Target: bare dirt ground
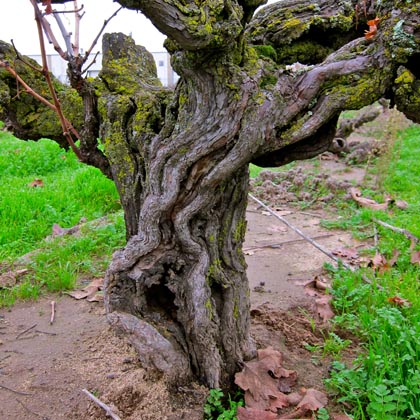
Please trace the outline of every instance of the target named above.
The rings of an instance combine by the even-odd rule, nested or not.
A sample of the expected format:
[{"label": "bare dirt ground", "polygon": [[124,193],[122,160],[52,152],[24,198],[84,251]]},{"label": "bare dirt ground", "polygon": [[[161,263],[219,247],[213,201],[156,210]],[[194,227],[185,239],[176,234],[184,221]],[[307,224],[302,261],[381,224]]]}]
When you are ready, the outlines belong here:
[{"label": "bare dirt ground", "polygon": [[[102,304],[79,301],[65,295],[45,297],[36,302],[19,303],[10,310],[0,310],[0,420],[106,419],[105,414],[88,400],[81,391],[84,387],[105,401],[124,419],[200,419],[202,415],[201,406],[205,398],[205,390],[194,384],[176,393],[167,389],[159,378],[149,376],[136,361],[135,352],[120,338],[115,336],[106,325]],[[313,300],[297,282],[314,278],[328,258],[272,216],[250,203],[248,211],[248,232],[245,247],[248,265],[253,315],[253,335],[259,347],[273,346],[284,353],[287,368],[299,371],[299,386],[321,388],[328,366],[322,361],[315,365],[304,345],[320,343],[320,337],[312,332],[310,319],[314,314]],[[321,218],[327,216],[323,210],[309,212],[281,209],[279,213],[310,236],[317,237],[319,242],[328,249],[354,245],[354,241],[347,233],[327,231],[319,226]],[[56,300],[56,319],[50,326],[51,300]]]},{"label": "bare dirt ground", "polygon": [[[45,296],[36,302],[19,303],[9,310],[0,309],[0,420],[52,420],[67,419],[72,420],[107,419],[105,412],[90,401],[82,392],[84,388],[95,394],[125,420],[180,419],[198,420],[202,418],[202,406],[206,397],[206,389],[195,384],[176,390],[166,389],[163,380],[144,371],[137,361],[135,353],[123,339],[114,335],[106,325],[102,304],[75,300],[66,295]],[[315,360],[304,345],[321,343],[322,328],[314,331],[313,323],[317,316],[314,299],[307,295],[301,283],[321,273],[323,264],[330,259],[275,218],[250,201],[247,214],[248,230],[244,248],[247,260],[252,302],[252,334],[259,348],[270,346],[283,352],[286,368],[298,371],[298,387],[323,389],[322,379],[328,375],[329,360],[320,358]],[[286,204],[274,206],[278,213],[329,250],[359,246],[347,233],[323,229],[320,224],[321,219],[331,217],[326,206],[304,211]],[[343,163],[327,160],[322,162],[326,171],[340,179],[353,179],[359,182],[365,177],[363,169],[346,169]],[[55,322],[50,326],[51,300],[57,301]],[[304,164],[306,172],[312,170],[310,165]]]}]

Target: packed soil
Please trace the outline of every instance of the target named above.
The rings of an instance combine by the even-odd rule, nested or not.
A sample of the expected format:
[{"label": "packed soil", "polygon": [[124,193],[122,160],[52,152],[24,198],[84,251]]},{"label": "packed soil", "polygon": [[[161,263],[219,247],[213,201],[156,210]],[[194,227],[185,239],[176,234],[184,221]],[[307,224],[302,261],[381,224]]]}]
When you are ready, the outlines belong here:
[{"label": "packed soil", "polygon": [[[67,419],[72,420],[107,419],[106,412],[91,401],[82,390],[86,389],[95,395],[124,420],[181,419],[197,420],[202,418],[202,408],[207,395],[207,389],[195,383],[176,389],[168,389],[163,378],[144,370],[139,363],[133,350],[122,337],[116,336],[107,325],[102,304],[74,299],[66,294],[45,296],[35,302],[18,303],[10,309],[0,309],[0,420],[52,420]],[[315,357],[306,346],[319,344],[328,326],[319,316],[314,297],[309,295],[303,285],[317,276],[322,276],[323,264],[332,260],[255,202],[250,200],[247,213],[248,227],[244,249],[248,265],[252,307],[252,334],[259,348],[272,347],[284,354],[284,367],[298,372],[298,387],[323,389],[323,378],[327,377],[330,364],[329,358]],[[322,200],[305,210],[287,199],[279,202],[273,199],[272,204],[275,212],[322,245],[327,250],[362,246],[346,232],[327,230],[321,226],[321,220],[335,217],[332,208]],[[353,180],[356,184],[362,182],[365,176],[363,167],[348,167],[342,160],[319,159],[317,170],[340,182]],[[51,301],[56,301],[55,321],[50,325]],[[301,167],[306,175],[314,170],[313,165],[304,162]]]},{"label": "packed soil", "polygon": [[[124,419],[201,419],[206,390],[195,383],[181,389],[167,389],[163,380],[144,371],[137,361],[135,353],[122,337],[117,337],[107,325],[102,304],[73,299],[68,295],[44,297],[35,302],[18,303],[9,310],[0,310],[0,420],[107,419],[105,412],[92,403],[81,390],[85,388],[108,404]],[[322,378],[327,375],[328,361],[320,359],[315,363],[305,345],[321,343],[321,330],[314,332],[311,327],[311,319],[317,319],[313,298],[307,295],[301,283],[321,273],[323,264],[330,259],[276,219],[250,202],[247,214],[248,230],[245,246],[251,292],[253,322],[252,334],[259,348],[271,346],[284,354],[286,367],[299,373],[299,386],[322,389]],[[328,249],[354,245],[354,241],[347,233],[330,231],[320,227],[320,220],[327,215],[322,209],[314,213],[284,209],[277,212]],[[55,321],[50,326],[51,304],[54,299],[56,303]]]}]

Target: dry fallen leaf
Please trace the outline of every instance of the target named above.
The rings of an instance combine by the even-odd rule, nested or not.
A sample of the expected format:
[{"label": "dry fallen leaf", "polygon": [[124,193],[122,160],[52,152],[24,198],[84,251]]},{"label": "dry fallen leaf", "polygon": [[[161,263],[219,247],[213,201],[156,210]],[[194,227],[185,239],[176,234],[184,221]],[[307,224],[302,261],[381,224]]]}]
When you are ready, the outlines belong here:
[{"label": "dry fallen leaf", "polygon": [[242,407],[239,406],[237,410],[237,419],[240,420],[273,420],[278,419],[278,416],[274,413],[270,411],[259,410],[250,408],[246,408]]},{"label": "dry fallen leaf", "polygon": [[394,304],[398,306],[405,307],[411,307],[412,305],[412,303],[406,299],[402,298],[398,296],[394,296],[394,297],[387,298],[389,302]]},{"label": "dry fallen leaf", "polygon": [[326,291],[326,290],[331,288],[331,284],[329,283],[324,279],[317,276],[315,278],[315,287],[319,290]]},{"label": "dry fallen leaf", "polygon": [[92,281],[92,282],[84,288],[79,290],[71,291],[73,292],[68,292],[68,296],[69,295],[77,300],[88,298],[87,300],[90,301],[96,301],[96,297],[97,293],[103,286],[103,278],[98,278],[93,280]]},{"label": "dry fallen leaf", "polygon": [[396,249],[394,249],[393,252],[392,258],[388,261],[388,265],[389,267],[393,267],[396,263],[400,254],[400,252]]},{"label": "dry fallen leaf", "polygon": [[385,266],[386,266],[387,262],[386,258],[381,254],[378,252],[376,252],[375,256],[371,259],[369,264],[367,265],[370,267],[374,269],[375,270],[382,268]]},{"label": "dry fallen leaf", "polygon": [[362,194],[360,190],[356,188],[350,188],[350,193],[352,197],[360,206],[370,208],[374,210],[385,210],[387,209],[389,204],[392,200],[389,198],[386,199],[385,203],[378,203],[374,200],[362,197]]},{"label": "dry fallen leaf", "polygon": [[[288,370],[283,368],[281,370],[279,379],[278,384],[278,389],[282,392],[287,394],[291,394],[292,388],[296,385],[297,381],[297,372],[292,370]],[[288,398],[288,402],[290,402],[289,396]]]},{"label": "dry fallen leaf", "polygon": [[307,418],[308,415],[311,415],[316,411],[328,404],[328,399],[326,394],[312,388],[310,389],[304,390],[304,394],[300,402],[297,406],[295,410],[288,414],[282,416],[277,419],[280,420],[284,420],[288,419],[293,420],[303,420],[302,417]]},{"label": "dry fallen leaf", "polygon": [[345,414],[333,414],[332,416],[332,420],[352,420],[352,418],[351,418]]},{"label": "dry fallen leaf", "polygon": [[41,180],[43,179],[36,179],[27,185],[30,187],[43,187],[44,185],[43,181]]},{"label": "dry fallen leaf", "polygon": [[291,406],[297,406],[300,402],[302,399],[302,394],[301,394],[297,392],[294,392],[287,395],[288,401]]},{"label": "dry fallen leaf", "polygon": [[6,288],[13,287],[17,282],[19,277],[27,273],[30,270],[24,269],[20,269],[22,270],[10,271],[9,271],[0,275],[0,288]]},{"label": "dry fallen leaf", "polygon": [[420,264],[420,251],[416,251],[412,253],[410,261],[413,264]]},{"label": "dry fallen leaf", "polygon": [[307,389],[305,395],[302,400],[297,406],[297,408],[302,408],[308,411],[316,411],[323,407],[325,407],[328,403],[328,399],[326,394],[322,392],[312,388]]},{"label": "dry fallen leaf", "polygon": [[377,33],[377,25],[380,21],[380,19],[376,17],[375,19],[367,21],[368,27],[369,25],[369,30],[365,30],[365,37],[366,39],[370,39],[374,37]]},{"label": "dry fallen leaf", "polygon": [[104,297],[104,296],[102,292],[99,292],[92,296],[89,296],[85,299],[89,302],[99,302],[103,301]]},{"label": "dry fallen leaf", "polygon": [[278,408],[282,408],[288,406],[287,396],[278,390],[278,379],[283,372],[281,365],[283,358],[281,353],[269,347],[270,348],[259,350],[257,359],[245,363],[243,370],[235,375],[235,382],[239,387],[245,391],[245,406],[250,409],[255,409],[263,411],[269,410],[276,412]]},{"label": "dry fallen leaf", "polygon": [[394,204],[395,204],[396,207],[402,210],[404,210],[408,208],[408,203],[406,201],[402,200],[396,200]]},{"label": "dry fallen leaf", "polygon": [[331,286],[324,278],[317,276],[315,276],[313,280],[298,283],[298,281],[296,284],[304,286],[304,290],[306,294],[312,297],[317,297],[322,296],[324,295],[326,290],[330,288],[331,288]]},{"label": "dry fallen leaf", "polygon": [[388,270],[395,265],[397,261],[400,254],[398,250],[394,249],[393,252],[391,259],[387,261],[386,257],[378,252],[377,251],[375,255],[372,259],[368,260],[367,267],[371,267],[372,268],[376,271],[377,270],[381,273],[382,273]]},{"label": "dry fallen leaf", "polygon": [[321,296],[315,300],[316,308],[317,308],[317,312],[321,319],[325,322],[334,317],[335,315],[332,309],[331,304],[332,296],[330,295],[323,295],[325,296]]}]

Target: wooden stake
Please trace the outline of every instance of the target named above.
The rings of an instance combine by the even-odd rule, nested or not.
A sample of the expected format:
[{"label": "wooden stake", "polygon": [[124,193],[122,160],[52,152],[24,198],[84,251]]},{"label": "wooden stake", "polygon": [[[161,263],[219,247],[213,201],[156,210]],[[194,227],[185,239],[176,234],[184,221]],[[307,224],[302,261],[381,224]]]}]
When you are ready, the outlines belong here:
[{"label": "wooden stake", "polygon": [[55,317],[55,311],[56,303],[57,302],[53,301],[51,303],[51,312],[50,325],[52,325],[54,321]]},{"label": "wooden stake", "polygon": [[111,417],[114,420],[121,420],[121,418],[114,413],[112,411],[110,407],[101,401],[86,389],[82,389],[82,392],[86,394],[89,398],[105,411],[107,416]]}]

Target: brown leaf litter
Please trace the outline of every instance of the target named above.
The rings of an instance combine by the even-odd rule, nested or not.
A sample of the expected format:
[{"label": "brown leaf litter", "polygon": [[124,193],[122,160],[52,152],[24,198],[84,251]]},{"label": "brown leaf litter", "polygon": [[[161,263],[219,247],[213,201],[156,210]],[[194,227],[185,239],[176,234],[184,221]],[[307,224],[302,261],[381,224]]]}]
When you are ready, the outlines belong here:
[{"label": "brown leaf litter", "polygon": [[[307,389],[303,388],[296,392],[291,392],[293,387],[297,385],[297,372],[283,368],[283,354],[269,346],[268,348],[258,350],[258,354],[257,359],[245,363],[243,370],[235,375],[235,382],[239,387],[245,391],[245,407],[238,411],[238,420],[251,419],[249,418],[260,419],[296,419],[316,411],[327,405],[328,399],[325,393],[314,389]],[[283,409],[295,407],[291,412],[287,413]],[[272,416],[270,412],[276,415]]]},{"label": "brown leaf litter", "polygon": [[96,278],[91,281],[87,286],[81,289],[72,291],[66,293],[70,296],[77,300],[84,299],[90,302],[100,301],[103,300],[103,294],[100,292],[103,288],[103,282],[104,282],[103,278]]}]

